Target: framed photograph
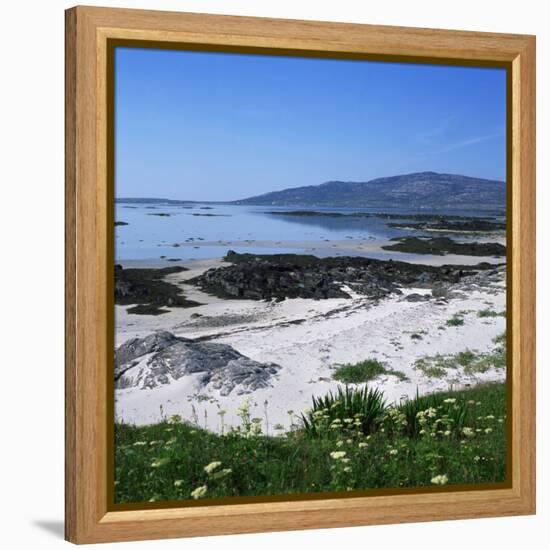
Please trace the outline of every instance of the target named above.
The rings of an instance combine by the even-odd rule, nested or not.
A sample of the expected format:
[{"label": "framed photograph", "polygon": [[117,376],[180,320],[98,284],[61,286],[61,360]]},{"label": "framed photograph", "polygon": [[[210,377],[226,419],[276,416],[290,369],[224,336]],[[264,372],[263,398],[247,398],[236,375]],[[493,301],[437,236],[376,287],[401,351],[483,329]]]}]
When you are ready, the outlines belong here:
[{"label": "framed photograph", "polygon": [[78,7],[66,11],[66,539],[86,543],[527,514],[535,513],[535,42],[533,36],[117,9]]}]

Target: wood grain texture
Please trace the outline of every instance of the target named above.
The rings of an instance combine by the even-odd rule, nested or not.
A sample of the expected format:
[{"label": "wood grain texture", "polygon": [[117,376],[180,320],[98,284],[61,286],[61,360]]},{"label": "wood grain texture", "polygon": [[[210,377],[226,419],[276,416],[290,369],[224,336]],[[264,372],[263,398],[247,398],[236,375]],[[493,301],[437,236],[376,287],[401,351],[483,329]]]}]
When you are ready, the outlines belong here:
[{"label": "wood grain texture", "polygon": [[75,512],[77,499],[75,490],[77,470],[75,462],[76,456],[76,426],[75,422],[77,401],[76,382],[76,254],[76,142],[76,11],[66,11],[66,27],[65,50],[66,61],[65,78],[65,196],[65,329],[65,437],[65,455],[67,459],[65,463],[65,537],[69,540],[74,539],[76,522]]},{"label": "wood grain texture", "polygon": [[[531,36],[379,26],[81,7],[68,10],[66,16],[66,539],[76,543],[85,543],[389,523],[526,514],[535,513],[535,41]],[[131,39],[170,43],[177,47],[208,44],[213,47],[262,48],[321,56],[395,56],[429,62],[506,63],[511,70],[512,112],[509,120],[512,133],[512,157],[510,161],[511,202],[509,240],[511,244],[508,307],[512,311],[511,324],[512,449],[511,488],[433,493],[164,509],[137,511],[109,511],[107,437],[111,420],[108,405],[107,363],[112,351],[107,329],[113,312],[108,308],[110,278],[109,240],[112,236],[112,213],[107,184],[107,39]]]},{"label": "wood grain texture", "polygon": [[514,377],[513,422],[514,480],[518,480],[517,487],[522,497],[530,501],[534,511],[536,492],[535,486],[536,410],[535,342],[536,336],[536,259],[536,221],[535,192],[536,168],[535,163],[536,151],[535,74],[536,70],[535,39],[530,39],[514,61],[513,70],[514,101],[513,110],[513,189],[517,199],[514,204],[513,265],[514,273],[512,308],[515,313],[512,322],[515,354],[512,372]]}]

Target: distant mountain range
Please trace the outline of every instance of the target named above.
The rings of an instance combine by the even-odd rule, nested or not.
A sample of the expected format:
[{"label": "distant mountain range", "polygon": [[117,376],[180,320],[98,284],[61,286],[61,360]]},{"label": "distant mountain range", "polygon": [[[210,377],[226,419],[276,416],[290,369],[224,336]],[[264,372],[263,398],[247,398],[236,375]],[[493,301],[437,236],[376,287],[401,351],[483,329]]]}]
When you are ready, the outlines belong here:
[{"label": "distant mountain range", "polygon": [[[317,185],[288,188],[234,201],[205,201],[201,203],[222,204],[288,206],[378,207],[445,208],[465,208],[504,209],[506,204],[506,182],[457,175],[432,172],[421,172],[375,179],[364,182],[331,181]],[[202,201],[193,201],[155,198],[117,198],[116,202],[132,203],[183,204],[195,204]]]},{"label": "distant mountain range", "polygon": [[391,206],[469,208],[504,208],[506,203],[506,189],[505,182],[457,175],[432,172],[416,173],[375,179],[363,182],[330,181],[319,185],[296,187],[268,193],[232,202],[236,204],[287,206],[307,205],[311,206],[370,207]]}]

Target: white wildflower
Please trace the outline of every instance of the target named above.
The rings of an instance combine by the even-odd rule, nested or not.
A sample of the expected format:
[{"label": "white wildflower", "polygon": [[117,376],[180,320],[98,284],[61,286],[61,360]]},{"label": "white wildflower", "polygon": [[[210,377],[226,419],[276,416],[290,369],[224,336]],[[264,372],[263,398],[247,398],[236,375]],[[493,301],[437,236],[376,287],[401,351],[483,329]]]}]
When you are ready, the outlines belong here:
[{"label": "white wildflower", "polygon": [[207,489],[207,485],[202,485],[204,486],[200,486],[191,492],[191,497],[195,499],[198,499],[206,495]]},{"label": "white wildflower", "polygon": [[346,456],[346,452],[344,451],[334,451],[330,453],[331,458],[336,459],[334,460],[339,460],[345,457]]},{"label": "white wildflower", "polygon": [[462,433],[467,437],[474,437],[475,435],[475,433],[473,429],[469,427],[465,427],[462,429]]},{"label": "white wildflower", "polygon": [[443,485],[447,484],[448,480],[448,476],[444,474],[440,475],[437,475],[431,479],[431,483],[437,485]]},{"label": "white wildflower", "polygon": [[204,470],[207,474],[211,474],[215,470],[221,465],[221,462],[219,461],[213,461],[206,466],[205,465]]},{"label": "white wildflower", "polygon": [[158,468],[168,463],[170,459],[166,458],[155,459],[151,464],[151,467],[156,468]]}]

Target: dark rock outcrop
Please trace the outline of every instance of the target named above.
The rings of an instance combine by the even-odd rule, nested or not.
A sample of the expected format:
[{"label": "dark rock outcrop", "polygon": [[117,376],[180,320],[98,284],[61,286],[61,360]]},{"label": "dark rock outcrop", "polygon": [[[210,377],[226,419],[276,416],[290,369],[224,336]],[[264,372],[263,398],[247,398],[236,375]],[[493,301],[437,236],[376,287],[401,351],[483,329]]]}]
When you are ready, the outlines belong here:
[{"label": "dark rock outcrop", "polygon": [[383,249],[404,252],[420,254],[443,255],[448,253],[460,255],[481,256],[506,256],[506,247],[499,243],[458,242],[446,237],[425,238],[411,237],[400,237],[392,239],[397,244],[382,246]]},{"label": "dark rock outcrop", "polygon": [[470,233],[503,232],[506,228],[505,222],[490,221],[486,219],[474,218],[457,221],[448,218],[438,220],[433,222],[423,223],[389,223],[388,226],[403,229],[411,229],[423,231],[451,232],[466,233]]},{"label": "dark rock outcrop", "polygon": [[194,307],[202,304],[186,299],[179,287],[163,280],[168,275],[188,270],[183,267],[177,266],[158,269],[138,268],[131,268],[125,269],[119,265],[115,265],[115,303],[121,305],[143,306],[129,309],[129,313],[142,314],[159,314],[167,312],[160,307]]},{"label": "dark rock outcrop", "polygon": [[227,395],[234,391],[238,394],[248,393],[269,386],[272,378],[281,367],[273,363],[260,363],[241,354],[229,345],[206,342],[198,342],[176,336],[166,331],[161,331],[140,339],[131,339],[120,346],[115,353],[115,384],[117,388],[137,387],[148,389],[167,384],[186,375],[199,375],[200,384],[219,391],[223,395]]},{"label": "dark rock outcrop", "polygon": [[238,254],[230,250],[224,259],[234,265],[209,270],[188,282],[199,286],[205,291],[220,297],[260,300],[281,300],[287,298],[311,298],[316,299],[339,298],[350,298],[346,287],[360,294],[373,298],[381,298],[392,293],[399,293],[399,288],[411,286],[425,288],[429,288],[437,282],[457,283],[462,277],[491,267],[488,263],[475,266],[427,266],[395,261],[387,261],[358,257],[341,257],[319,258],[315,256],[290,254],[257,255],[253,254]]},{"label": "dark rock outcrop", "polygon": [[[263,212],[266,214],[289,217],[320,217],[345,219],[358,218],[373,218],[407,220],[440,223],[442,224],[449,220],[468,222],[476,222],[487,218],[481,218],[447,214],[446,215],[419,213],[413,213],[409,214],[401,213],[371,212],[354,212],[348,213],[324,211],[306,210],[289,210],[287,211],[269,211]],[[390,223],[388,225],[394,227],[421,225],[424,224],[412,224]]]}]

